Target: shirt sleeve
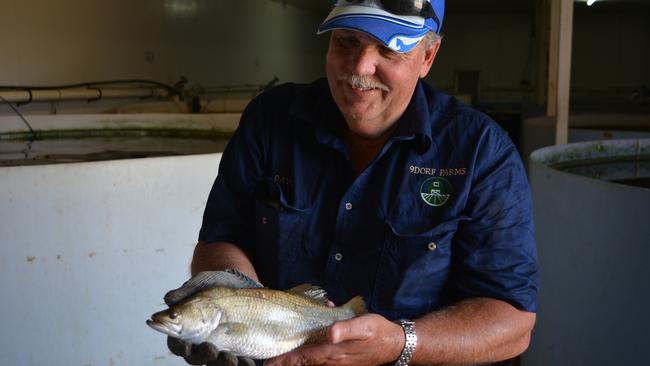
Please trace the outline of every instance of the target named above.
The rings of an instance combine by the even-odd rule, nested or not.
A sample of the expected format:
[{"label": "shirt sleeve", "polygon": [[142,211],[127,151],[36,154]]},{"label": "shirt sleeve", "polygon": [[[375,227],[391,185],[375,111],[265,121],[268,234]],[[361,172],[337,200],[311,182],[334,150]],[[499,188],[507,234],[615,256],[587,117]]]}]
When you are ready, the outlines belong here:
[{"label": "shirt sleeve", "polygon": [[249,104],[243,113],[238,127],[229,142],[222,156],[217,175],[208,198],[199,235],[199,240],[209,242],[225,241],[237,245],[250,254],[254,239],[254,189],[262,174],[265,152],[264,123],[261,98],[257,97]]},{"label": "shirt sleeve", "polygon": [[456,266],[454,286],[459,298],[482,297],[489,297],[501,299],[525,311],[535,312],[539,279],[530,190],[527,177],[519,154],[504,132],[494,125],[485,130],[478,139],[476,146],[472,187],[468,199],[466,210],[469,220],[461,224],[455,238]]}]

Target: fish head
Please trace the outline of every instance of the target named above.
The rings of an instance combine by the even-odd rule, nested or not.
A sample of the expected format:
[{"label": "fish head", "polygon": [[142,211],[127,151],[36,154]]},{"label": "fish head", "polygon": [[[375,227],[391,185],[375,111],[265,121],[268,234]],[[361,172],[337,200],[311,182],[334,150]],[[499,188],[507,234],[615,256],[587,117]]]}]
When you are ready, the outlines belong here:
[{"label": "fish head", "polygon": [[146,323],[152,328],[169,336],[193,343],[200,343],[218,326],[221,316],[221,312],[214,304],[201,297],[197,297],[188,301],[177,304],[165,310],[154,313]]}]

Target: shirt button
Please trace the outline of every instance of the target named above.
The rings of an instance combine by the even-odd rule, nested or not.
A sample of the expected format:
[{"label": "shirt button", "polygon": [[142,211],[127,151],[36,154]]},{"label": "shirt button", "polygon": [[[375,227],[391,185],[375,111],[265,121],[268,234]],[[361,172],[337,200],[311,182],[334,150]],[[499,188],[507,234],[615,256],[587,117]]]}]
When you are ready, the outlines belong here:
[{"label": "shirt button", "polygon": [[336,253],[334,257],[336,261],[341,261],[343,257],[344,256],[340,253]]},{"label": "shirt button", "polygon": [[266,225],[268,221],[266,217],[261,217],[261,223],[264,225]]},{"label": "shirt button", "polygon": [[430,242],[428,245],[428,249],[431,251],[433,251],[437,249],[437,244],[434,242]]},{"label": "shirt button", "polygon": [[352,204],[348,202],[348,203],[345,204],[345,206],[346,210],[350,211],[352,208]]}]

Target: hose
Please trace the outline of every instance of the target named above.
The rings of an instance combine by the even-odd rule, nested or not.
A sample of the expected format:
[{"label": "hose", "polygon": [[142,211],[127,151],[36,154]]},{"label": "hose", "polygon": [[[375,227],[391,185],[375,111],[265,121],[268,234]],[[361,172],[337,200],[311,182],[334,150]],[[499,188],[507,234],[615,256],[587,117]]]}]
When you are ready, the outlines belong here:
[{"label": "hose", "polygon": [[0,85],[0,89],[37,90],[45,90],[66,89],[84,87],[91,88],[92,86],[114,84],[134,84],[138,83],[143,84],[152,84],[167,90],[172,95],[179,94],[179,91],[175,88],[169,85],[156,81],[141,79],[120,79],[116,80],[97,81],[81,83],[52,86],[10,86]]},{"label": "hose", "polygon": [[17,108],[12,104],[7,101],[6,101],[4,97],[0,96],[0,100],[4,103],[8,105],[20,118],[27,127],[29,129],[32,139],[34,138],[36,134],[32,127],[31,126]]}]

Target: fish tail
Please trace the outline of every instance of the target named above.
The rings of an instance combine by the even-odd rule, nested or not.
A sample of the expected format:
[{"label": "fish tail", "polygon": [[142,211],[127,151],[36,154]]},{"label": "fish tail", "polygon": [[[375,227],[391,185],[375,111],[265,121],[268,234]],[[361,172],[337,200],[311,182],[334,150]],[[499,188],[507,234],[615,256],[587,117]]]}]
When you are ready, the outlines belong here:
[{"label": "fish tail", "polygon": [[356,296],[342,306],[342,307],[347,309],[352,312],[355,316],[367,313],[367,311],[365,303],[362,297],[360,296]]}]

